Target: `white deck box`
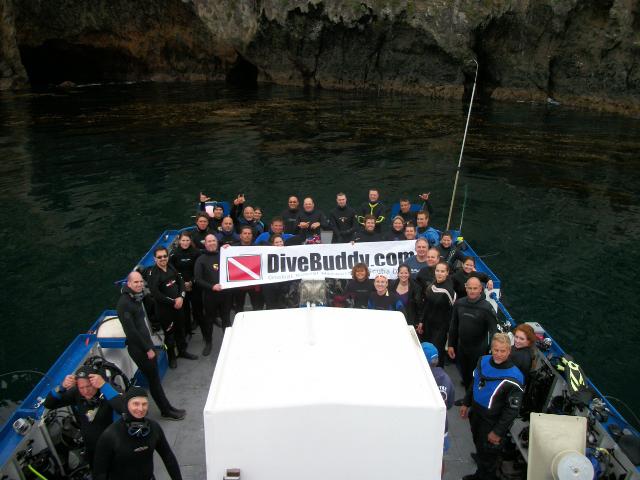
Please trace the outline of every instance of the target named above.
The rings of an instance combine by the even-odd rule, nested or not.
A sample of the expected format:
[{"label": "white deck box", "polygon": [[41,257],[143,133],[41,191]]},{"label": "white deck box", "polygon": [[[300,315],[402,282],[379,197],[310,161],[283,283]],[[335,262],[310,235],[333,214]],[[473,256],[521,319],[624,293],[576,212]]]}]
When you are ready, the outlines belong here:
[{"label": "white deck box", "polygon": [[236,316],[233,328],[227,329],[204,410],[207,480],[222,480],[228,468],[240,468],[242,480],[328,480],[339,479],[386,480],[439,479],[441,469],[445,406],[414,332],[407,325],[402,313],[321,307],[240,313]]}]

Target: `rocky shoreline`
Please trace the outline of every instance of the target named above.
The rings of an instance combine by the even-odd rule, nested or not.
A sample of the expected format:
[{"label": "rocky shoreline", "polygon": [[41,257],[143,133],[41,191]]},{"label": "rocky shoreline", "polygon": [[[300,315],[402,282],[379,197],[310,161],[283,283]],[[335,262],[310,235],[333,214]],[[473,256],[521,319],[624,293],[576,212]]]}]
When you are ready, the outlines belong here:
[{"label": "rocky shoreline", "polygon": [[507,0],[475,1],[429,0],[142,0],[134,2],[123,0],[0,0],[0,90],[22,89],[34,85],[57,85],[63,82],[84,83],[120,81],[195,81],[224,80],[237,85],[253,85],[265,82],[311,88],[368,90],[423,95],[441,98],[460,98],[469,93],[475,71],[471,59],[479,61],[478,93],[479,99],[544,102],[636,115],[640,115],[640,4],[634,0]]}]

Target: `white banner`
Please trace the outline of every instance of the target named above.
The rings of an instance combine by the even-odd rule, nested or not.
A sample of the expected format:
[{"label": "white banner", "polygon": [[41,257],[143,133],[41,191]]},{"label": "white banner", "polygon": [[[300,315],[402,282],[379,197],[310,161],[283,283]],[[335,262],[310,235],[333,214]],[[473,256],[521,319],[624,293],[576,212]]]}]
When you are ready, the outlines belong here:
[{"label": "white banner", "polygon": [[234,246],[221,249],[220,282],[223,288],[228,288],[286,281],[300,279],[351,278],[351,269],[357,263],[363,263],[369,266],[371,278],[381,274],[391,278],[397,278],[397,268],[411,256],[415,254],[414,241],[390,241],[384,242],[303,245],[282,247],[266,246]]}]

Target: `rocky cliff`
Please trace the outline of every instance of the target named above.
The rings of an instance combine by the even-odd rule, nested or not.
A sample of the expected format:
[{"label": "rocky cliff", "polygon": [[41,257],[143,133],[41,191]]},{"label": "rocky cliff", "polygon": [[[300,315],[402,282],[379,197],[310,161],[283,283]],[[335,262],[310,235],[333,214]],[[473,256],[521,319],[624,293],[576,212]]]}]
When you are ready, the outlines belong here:
[{"label": "rocky cliff", "polygon": [[640,2],[633,0],[179,0],[0,0],[0,89],[20,86],[27,77],[32,84],[132,80],[197,80],[226,79],[234,83],[249,84],[262,81],[316,88],[367,89],[421,94],[439,97],[461,97],[470,87],[475,69],[472,59],[479,61],[479,95],[486,98],[545,101],[550,97],[562,103],[640,114]]}]

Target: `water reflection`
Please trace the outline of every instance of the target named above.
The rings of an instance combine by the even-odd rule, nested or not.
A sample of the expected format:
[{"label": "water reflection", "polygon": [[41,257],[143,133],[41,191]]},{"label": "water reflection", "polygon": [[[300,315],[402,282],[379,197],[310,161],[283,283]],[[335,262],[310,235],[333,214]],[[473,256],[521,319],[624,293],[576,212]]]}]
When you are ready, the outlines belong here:
[{"label": "water reflection", "polygon": [[[3,201],[1,238],[5,251],[0,266],[9,278],[0,324],[4,332],[0,354],[0,372],[20,368],[45,369],[75,334],[87,328],[102,309],[113,306],[118,294],[111,281],[121,278],[163,229],[190,224],[197,191],[227,200],[241,191],[266,209],[266,219],[283,209],[289,193],[313,194],[320,207],[330,209],[337,191],[346,190],[352,204],[363,202],[369,185],[380,186],[384,197],[415,196],[418,192],[431,191],[436,210],[433,224],[444,226],[467,111],[458,103],[401,97],[302,91],[276,87],[247,92],[220,85],[162,85],[148,84],[77,89],[66,93],[1,98],[0,153],[6,161],[0,164],[0,197]],[[637,191],[640,126],[636,120],[560,109],[496,104],[474,110],[460,183],[469,185],[463,230],[505,282],[505,299],[519,320],[541,321],[581,361],[600,387],[638,407],[638,386],[628,385],[623,372],[640,369],[640,360],[631,354],[635,346],[633,286],[628,280],[631,266],[640,261]],[[462,205],[462,187],[456,205]],[[461,221],[458,209],[453,224]]]}]

